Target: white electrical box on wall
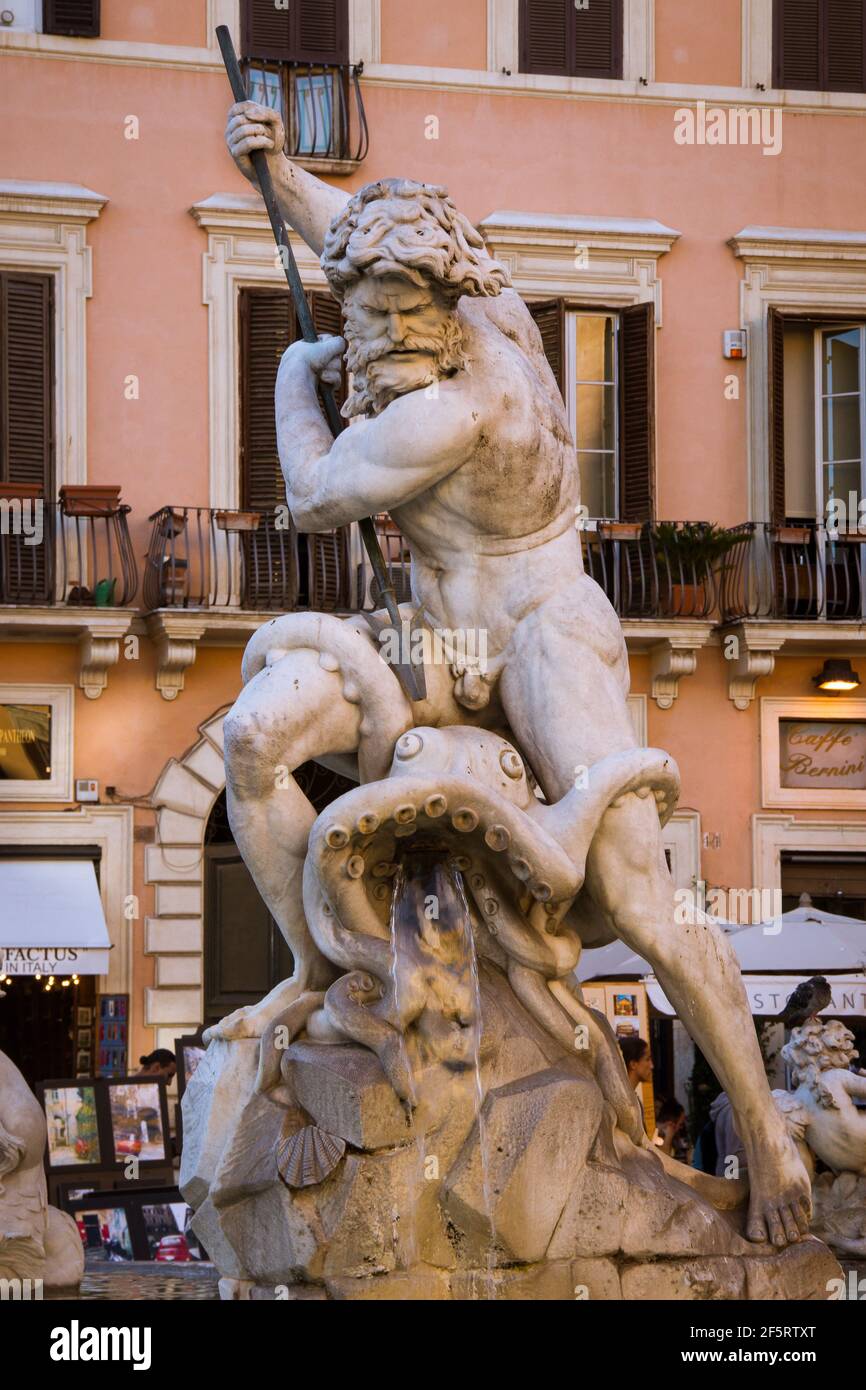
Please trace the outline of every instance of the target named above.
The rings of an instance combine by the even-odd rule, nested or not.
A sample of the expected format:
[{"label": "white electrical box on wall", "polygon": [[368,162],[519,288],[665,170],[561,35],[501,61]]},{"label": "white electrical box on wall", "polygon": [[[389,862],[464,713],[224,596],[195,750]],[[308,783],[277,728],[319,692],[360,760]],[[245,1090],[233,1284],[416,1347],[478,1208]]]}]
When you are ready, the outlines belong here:
[{"label": "white electrical box on wall", "polygon": [[79,802],[99,802],[99,781],[91,779],[75,779],[75,800]]}]

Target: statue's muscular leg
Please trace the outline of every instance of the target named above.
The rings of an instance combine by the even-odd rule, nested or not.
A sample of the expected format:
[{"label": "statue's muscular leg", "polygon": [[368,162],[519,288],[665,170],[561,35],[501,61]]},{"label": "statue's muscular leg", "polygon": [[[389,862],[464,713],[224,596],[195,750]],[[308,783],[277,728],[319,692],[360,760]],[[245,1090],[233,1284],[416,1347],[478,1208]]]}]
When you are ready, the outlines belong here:
[{"label": "statue's muscular leg", "polygon": [[326,989],[340,972],[321,955],[310,936],[303,910],[302,877],[308,837],[317,813],[290,773],[307,761],[323,755],[357,752],[361,709],[343,698],[340,674],[323,668],[315,651],[298,649],[260,671],[244,686],[224,725],[228,814],[235,840],[261,894],[294,956],[294,974],[256,1005],[240,1009],[210,1030],[210,1037],[260,1037],[271,1021],[305,991]]},{"label": "statue's muscular leg", "polygon": [[[655,803],[631,793],[605,815],[588,856],[586,887],[596,905],[609,917],[617,935],[652,964],[664,990],[730,1096],[748,1155],[751,1192],[747,1233],[750,1239],[783,1245],[807,1230],[810,1195],[808,1178],[772,1102],[736,957],[723,933],[714,926],[678,925],[674,919],[674,890],[664,855]],[[635,745],[620,675],[575,633],[553,632],[549,628],[516,644],[516,653],[502,680],[502,695],[508,717],[549,799],[557,800],[573,787],[576,768],[589,766],[607,754]],[[555,686],[558,698],[550,700],[548,691]]]}]

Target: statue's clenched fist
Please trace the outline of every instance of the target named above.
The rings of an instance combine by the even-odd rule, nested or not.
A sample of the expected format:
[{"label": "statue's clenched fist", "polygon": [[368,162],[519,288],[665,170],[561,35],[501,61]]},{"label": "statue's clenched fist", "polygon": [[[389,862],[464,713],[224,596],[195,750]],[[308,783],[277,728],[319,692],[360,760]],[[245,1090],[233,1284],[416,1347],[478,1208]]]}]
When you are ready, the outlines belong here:
[{"label": "statue's clenched fist", "polygon": [[247,100],[233,105],[229,111],[225,136],[228,149],[239,168],[248,180],[256,181],[250,157],[252,151],[261,150],[269,156],[282,154],[285,146],[285,128],[279,111],[254,101]]},{"label": "statue's clenched fist", "polygon": [[283,357],[283,363],[287,368],[305,363],[316,380],[333,388],[339,387],[341,380],[342,357],[346,349],[346,344],[343,337],[321,334],[317,343],[308,343],[303,340],[299,340],[290,345]]}]

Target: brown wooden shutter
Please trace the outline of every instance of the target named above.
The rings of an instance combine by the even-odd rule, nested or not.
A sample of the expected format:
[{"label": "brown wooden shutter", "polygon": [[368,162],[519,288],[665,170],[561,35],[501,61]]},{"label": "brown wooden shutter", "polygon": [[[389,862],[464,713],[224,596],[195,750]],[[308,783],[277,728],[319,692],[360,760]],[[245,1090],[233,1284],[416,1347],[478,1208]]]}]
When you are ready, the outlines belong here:
[{"label": "brown wooden shutter", "polygon": [[774,0],[774,85],[779,88],[793,88],[816,89],[820,86],[820,56],[821,0]]},{"label": "brown wooden shutter", "polygon": [[295,313],[288,290],[247,288],[240,293],[241,495],[244,508],[252,510],[269,510],[285,502],[285,489],[280,467],[277,443],[274,396],[277,373],[283,352],[297,337]]},{"label": "brown wooden shutter", "polygon": [[784,316],[776,309],[771,307],[768,316],[768,344],[769,426],[768,431],[769,461],[770,520],[773,525],[783,526],[786,518],[785,498],[784,386]]},{"label": "brown wooden shutter", "polygon": [[288,61],[294,57],[293,46],[295,26],[293,22],[297,0],[288,0],[284,8],[278,8],[274,0],[241,0],[241,48],[243,57],[274,61]]},{"label": "brown wooden shutter", "polygon": [[43,0],[43,32],[56,35],[88,37],[98,37],[100,33],[100,0]]},{"label": "brown wooden shutter", "polygon": [[653,303],[644,303],[623,309],[620,316],[619,353],[620,379],[619,402],[620,428],[620,519],[626,521],[645,521],[653,518],[655,499],[655,388],[654,381],[655,319]]},{"label": "brown wooden shutter", "polygon": [[284,8],[277,8],[274,0],[242,0],[241,31],[242,53],[246,57],[266,60],[335,65],[348,63],[348,0],[289,0]]},{"label": "brown wooden shutter", "polygon": [[48,499],[53,496],[53,276],[6,272],[0,274],[0,481],[39,485]]},{"label": "brown wooden shutter", "polygon": [[305,63],[340,65],[348,63],[348,0],[300,0],[299,5],[293,1],[296,12],[295,57],[297,61]]},{"label": "brown wooden shutter", "polygon": [[578,10],[572,3],[574,41],[571,74],[584,77],[618,78],[622,76],[622,0],[587,0],[586,8]]},{"label": "brown wooden shutter", "polygon": [[520,71],[529,73],[616,78],[622,75],[622,0],[587,0],[586,8],[578,9],[574,0],[521,0],[519,22]]},{"label": "brown wooden shutter", "polygon": [[528,302],[527,306],[540,332],[544,350],[561,393],[564,398],[564,301],[560,299],[552,299],[546,301]]},{"label": "brown wooden shutter", "polygon": [[569,30],[568,11],[574,0],[521,0],[519,23],[520,67],[521,72],[558,75],[569,75]]},{"label": "brown wooden shutter", "polygon": [[866,5],[863,0],[824,0],[822,18],[822,43],[824,68],[821,85],[823,89],[834,91],[861,91],[866,86],[864,68],[864,22],[866,18]]}]

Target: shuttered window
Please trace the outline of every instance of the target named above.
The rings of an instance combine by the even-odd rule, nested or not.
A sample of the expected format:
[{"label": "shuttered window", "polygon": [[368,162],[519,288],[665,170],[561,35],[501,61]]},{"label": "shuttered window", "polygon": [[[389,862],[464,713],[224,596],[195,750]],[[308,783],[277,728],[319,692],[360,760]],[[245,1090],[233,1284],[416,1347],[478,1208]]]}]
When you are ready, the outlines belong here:
[{"label": "shuttered window", "polygon": [[348,0],[292,0],[283,8],[278,8],[274,0],[241,0],[241,40],[243,56],[248,59],[336,65],[348,64]]},{"label": "shuttered window", "polygon": [[655,502],[655,466],[654,355],[655,319],[653,303],[643,303],[623,309],[620,316],[619,351],[620,391],[619,407],[620,419],[620,521],[644,521],[654,518]]},{"label": "shuttered window", "polygon": [[53,276],[0,271],[0,482],[40,486],[48,498],[53,495]]},{"label": "shuttered window", "polygon": [[[619,500],[618,519],[626,521],[643,521],[653,519],[655,502],[654,348],[655,328],[653,304],[640,304],[618,311],[617,354],[617,476]],[[528,307],[539,329],[547,358],[564,398],[568,398],[565,378],[565,300],[556,299],[529,303]],[[597,306],[586,306],[586,311],[597,317],[607,312]]]},{"label": "shuttered window", "polygon": [[[280,360],[286,348],[300,336],[292,300],[287,290],[250,288],[242,290],[240,304],[241,497],[243,509],[268,513],[287,501],[277,446],[274,394]],[[300,563],[298,604],[328,611],[348,606],[351,583],[347,527],[336,532],[298,538]],[[340,305],[329,292],[313,292],[308,296],[316,332],[342,335],[342,315]],[[248,571],[264,582],[277,556],[262,527],[248,536]],[[338,407],[346,400],[345,369],[343,382],[336,394]]]},{"label": "shuttered window", "polygon": [[623,0],[531,0],[520,0],[520,68],[522,72],[567,76],[618,78],[622,77],[623,31]]},{"label": "shuttered window", "polygon": [[98,37],[100,33],[100,0],[43,0],[43,32],[58,35],[86,37]]},{"label": "shuttered window", "polygon": [[838,91],[866,91],[866,0],[774,0],[774,86],[781,88]]}]

